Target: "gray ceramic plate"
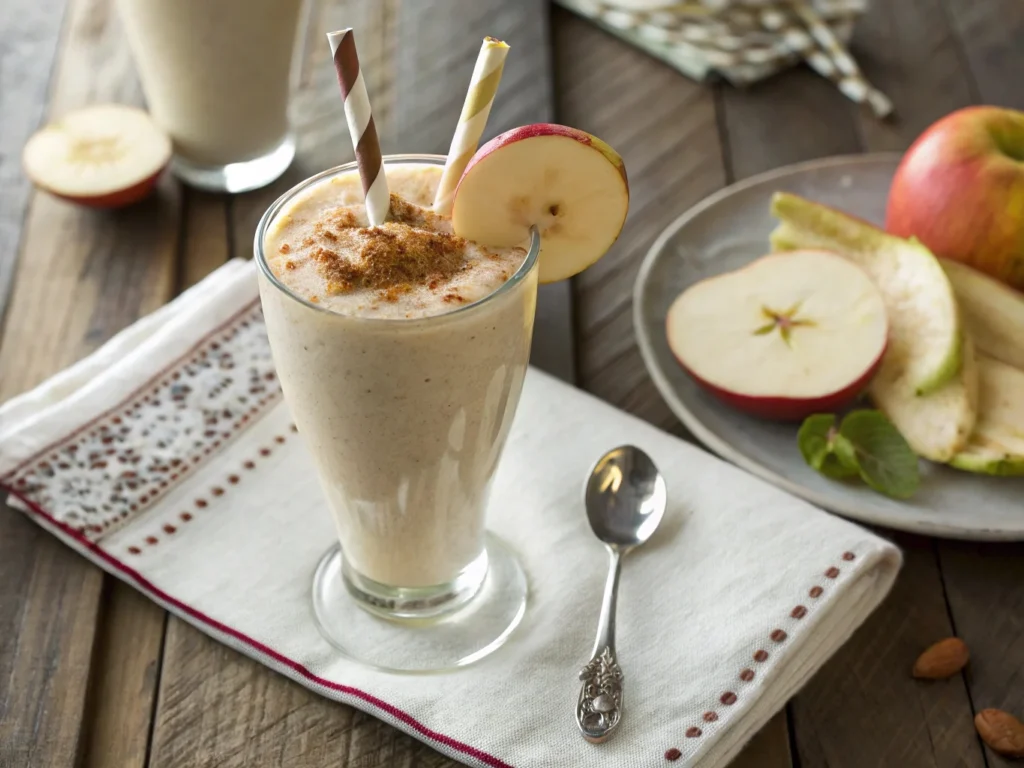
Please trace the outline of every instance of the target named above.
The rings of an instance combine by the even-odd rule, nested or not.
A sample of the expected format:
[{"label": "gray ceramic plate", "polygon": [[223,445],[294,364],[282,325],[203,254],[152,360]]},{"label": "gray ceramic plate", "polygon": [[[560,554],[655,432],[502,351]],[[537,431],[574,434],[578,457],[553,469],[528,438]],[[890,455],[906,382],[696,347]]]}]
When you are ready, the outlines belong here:
[{"label": "gray ceramic plate", "polygon": [[750,179],[711,196],[676,220],[656,241],[644,261],[634,289],[634,321],[643,358],[658,389],[682,422],[706,445],[727,460],[819,506],[860,521],[908,531],[953,538],[988,540],[1024,540],[1024,478],[988,478],[924,462],[922,487],[912,500],[904,502],[889,499],[865,488],[828,480],[806,466],[797,450],[795,425],[762,421],[734,411],[699,389],[677,364],[666,343],[664,320],[669,305],[681,291],[701,279],[735,269],[769,251],[768,236],[775,223],[768,212],[772,191],[787,190],[880,223],[898,156],[889,154],[832,158],[787,167]]}]

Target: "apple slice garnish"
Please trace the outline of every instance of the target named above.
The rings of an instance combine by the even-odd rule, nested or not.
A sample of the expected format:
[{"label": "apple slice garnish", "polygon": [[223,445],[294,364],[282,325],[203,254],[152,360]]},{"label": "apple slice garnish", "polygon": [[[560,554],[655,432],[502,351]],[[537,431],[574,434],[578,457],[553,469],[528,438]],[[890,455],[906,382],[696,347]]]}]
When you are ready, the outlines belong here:
[{"label": "apple slice garnish", "polygon": [[28,141],[23,152],[23,162],[26,173],[36,186],[54,195],[72,202],[92,207],[107,208],[121,207],[141,200],[150,193],[171,157],[171,141],[144,111],[123,105],[109,104],[88,107],[71,112],[36,132]]},{"label": "apple slice garnish", "polygon": [[798,251],[764,257],[739,270],[701,281],[687,289],[674,301],[667,314],[667,343],[685,370],[708,391],[735,408],[761,417],[789,420],[801,419],[813,413],[838,410],[862,393],[881,363],[887,344],[888,323],[883,297],[868,276],[859,268],[836,254],[820,251]]},{"label": "apple slice garnish", "polygon": [[628,183],[622,159],[608,144],[582,131],[561,125],[533,124],[510,130],[482,146],[470,160],[455,192],[452,219],[455,233],[485,246],[499,248],[520,245],[528,239],[532,225],[540,232],[539,281],[544,284],[571,277],[598,261],[617,239],[627,215],[629,198]]}]

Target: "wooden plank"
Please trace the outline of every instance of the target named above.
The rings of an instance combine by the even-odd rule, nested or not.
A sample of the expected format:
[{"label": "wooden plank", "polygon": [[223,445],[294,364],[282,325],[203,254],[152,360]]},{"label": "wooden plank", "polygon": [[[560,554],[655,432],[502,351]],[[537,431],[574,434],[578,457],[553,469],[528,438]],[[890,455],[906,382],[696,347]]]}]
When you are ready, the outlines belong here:
[{"label": "wooden plank", "polygon": [[775,766],[790,766],[792,762],[786,711],[780,711],[756,734],[737,757],[729,764],[729,768],[771,768]]},{"label": "wooden plank", "polygon": [[21,148],[29,136],[41,123],[47,102],[47,93],[65,6],[65,0],[7,0],[0,22],[0,114],[4,116],[0,124],[0,208],[0,324],[3,317],[20,247],[22,229],[32,186],[21,169]]},{"label": "wooden plank", "polygon": [[574,279],[580,385],[602,398],[661,427],[678,431],[678,422],[661,399],[643,366],[633,332],[631,308],[632,288],[639,265],[654,239],[672,220],[725,182],[712,92],[564,10],[553,11],[556,79],[560,84],[557,100],[558,119],[600,136],[622,153],[630,180],[631,211],[618,242],[604,258]]},{"label": "wooden plank", "polygon": [[[0,722],[0,762],[12,765],[70,765],[90,760],[82,745],[87,741],[99,753],[126,757],[122,765],[143,765],[146,726],[153,692],[152,666],[158,657],[162,613],[118,588],[111,591],[107,613],[101,612],[102,573],[16,513],[0,516],[0,562],[4,563],[5,600],[0,605],[0,624],[7,629],[0,661],[0,696],[6,716]],[[21,261],[0,342],[0,400],[25,390],[95,348],[111,335],[165,301],[172,291],[178,223],[176,185],[165,179],[157,197],[129,210],[109,213],[81,210],[41,194],[32,197],[23,237]],[[109,0],[76,0],[71,4],[49,112],[52,117],[95,101],[142,102],[129,57]],[[99,616],[106,616],[100,637],[117,637],[121,648],[131,640],[131,652],[117,658],[100,653],[92,666]],[[110,694],[109,698],[94,697],[95,719],[82,721],[90,673],[97,690]],[[94,739],[85,734],[90,722],[99,726]],[[108,704],[124,711],[103,710]],[[130,731],[129,743],[119,744]]]},{"label": "wooden plank", "polygon": [[1024,91],[1021,87],[1020,76],[1024,71],[1024,13],[1018,0],[945,0],[955,33],[961,42],[964,56],[973,77],[977,98],[980,102],[1024,110]]},{"label": "wooden plank", "polygon": [[885,91],[896,106],[895,119],[880,121],[867,110],[858,111],[860,131],[864,148],[870,151],[902,151],[929,125],[944,114],[973,102],[971,78],[964,68],[962,54],[949,26],[942,0],[916,0],[912,3],[873,3],[871,10],[856,26],[852,49],[867,77]]},{"label": "wooden plank", "polygon": [[[974,709],[997,708],[1011,712],[1024,720],[1024,544],[977,544],[965,542],[943,542],[939,550],[948,601],[957,635],[964,639],[972,653],[966,677]],[[988,768],[1008,768],[1012,764],[986,748]]]},{"label": "wooden plank", "polygon": [[85,768],[145,768],[155,696],[160,672],[160,653],[163,641],[166,612],[132,587],[107,576],[104,587],[104,596],[95,644],[94,658],[85,716],[85,742],[81,764]]},{"label": "wooden plank", "polygon": [[156,768],[163,766],[217,766],[221,768],[256,768],[260,766],[321,767],[327,765],[373,767],[456,766],[454,762],[382,722],[349,707],[331,702],[203,635],[197,630],[172,616],[168,626],[164,667],[150,765]]},{"label": "wooden plank", "polygon": [[[538,0],[514,5],[495,0],[445,0],[441,9],[409,1],[346,0],[325,4],[311,22],[299,93],[296,97],[300,155],[287,177],[268,189],[232,198],[228,206],[229,226],[237,255],[247,255],[256,223],[269,203],[285,188],[314,172],[352,158],[334,73],[322,43],[324,31],[347,25],[356,29],[360,58],[385,151],[445,152],[447,148],[482,35],[490,34],[508,39],[521,56],[510,56],[490,127],[490,134],[519,123],[548,119],[551,111],[546,58],[543,3]],[[266,765],[319,766],[326,764],[372,766],[455,766],[454,762],[396,730],[349,707],[328,701],[213,641],[174,617],[169,619],[150,761],[152,768],[183,765],[243,766],[250,768]],[[209,240],[217,243],[217,214],[212,204],[200,217],[210,227]],[[188,233],[192,231],[194,197],[188,195]],[[193,260],[190,235],[186,234],[186,265]]]},{"label": "wooden plank", "polygon": [[727,160],[733,181],[782,166],[815,158],[841,154],[856,153],[861,149],[853,116],[854,108],[830,83],[804,67],[798,67],[741,90],[723,85],[721,91],[720,117],[727,147]]},{"label": "wooden plank", "polygon": [[217,268],[223,265],[229,258],[228,197],[208,193],[193,189],[184,189],[184,214],[182,258],[180,269],[180,290],[184,290],[196,284]]}]

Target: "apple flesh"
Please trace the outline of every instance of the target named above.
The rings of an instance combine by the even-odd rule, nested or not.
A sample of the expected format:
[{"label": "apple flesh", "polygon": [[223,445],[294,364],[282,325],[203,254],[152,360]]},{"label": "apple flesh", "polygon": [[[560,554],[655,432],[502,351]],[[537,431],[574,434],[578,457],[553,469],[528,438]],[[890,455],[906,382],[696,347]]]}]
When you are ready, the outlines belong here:
[{"label": "apple flesh", "polygon": [[552,124],[533,124],[511,130],[483,145],[468,163],[454,195],[452,222],[455,233],[485,246],[499,248],[520,245],[528,240],[531,227],[536,226],[540,233],[539,282],[548,283],[571,277],[596,262],[615,243],[625,221],[629,200],[628,182],[621,157],[606,143],[578,129]]},{"label": "apple flesh", "polygon": [[903,237],[916,237],[938,256],[966,263],[1018,289],[1024,290],[1024,112],[990,106],[974,106],[955,111],[930,126],[905,153],[892,183],[887,205],[886,230]]},{"label": "apple flesh", "polygon": [[893,236],[854,216],[789,193],[777,192],[772,197],[771,212],[783,223],[769,236],[774,250],[817,248],[833,251],[863,268],[879,288],[886,300],[892,331],[891,356],[899,356],[903,379],[918,396],[933,392],[955,377],[961,365],[962,333],[960,318],[952,286],[934,255],[919,243]]},{"label": "apple flesh", "polygon": [[23,163],[26,173],[36,186],[56,196],[74,203],[97,208],[117,208],[137,202],[150,194],[171,158],[171,142],[146,113],[131,107],[111,104],[88,107],[71,112],[36,132],[28,141],[23,151]]},{"label": "apple flesh", "polygon": [[883,297],[864,271],[835,254],[821,251],[799,251],[763,257],[740,270],[704,280],[683,292],[670,307],[666,320],[668,344],[684,369],[704,388],[734,408],[765,418],[796,421],[816,412],[832,411],[848,405],[864,390],[880,365],[886,348],[888,325]]},{"label": "apple flesh", "polygon": [[940,260],[954,290],[963,318],[966,331],[974,341],[979,351],[1004,363],[1024,370],[1024,295],[1001,282],[960,262]]},{"label": "apple flesh", "polygon": [[791,194],[775,193],[771,210],[782,222],[770,235],[773,248],[784,251],[801,248],[826,248],[865,268],[885,298],[890,324],[889,345],[881,367],[867,390],[876,407],[885,413],[918,455],[936,462],[946,462],[963,449],[975,425],[977,414],[977,370],[973,341],[963,331],[953,288],[938,261],[923,245],[885,233],[864,221]]},{"label": "apple flesh", "polygon": [[979,414],[973,433],[962,451],[951,459],[950,464],[962,470],[989,475],[1014,476],[1024,475],[1024,372],[995,359],[980,354],[978,361],[979,369]]}]

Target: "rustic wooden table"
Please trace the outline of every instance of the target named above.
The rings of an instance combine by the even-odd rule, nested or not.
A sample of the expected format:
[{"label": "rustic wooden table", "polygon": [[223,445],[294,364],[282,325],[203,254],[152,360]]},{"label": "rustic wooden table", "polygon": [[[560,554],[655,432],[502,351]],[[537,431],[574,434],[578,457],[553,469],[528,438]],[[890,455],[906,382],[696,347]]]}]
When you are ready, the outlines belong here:
[{"label": "rustic wooden table", "polygon": [[[311,15],[296,107],[301,140],[298,160],[288,176],[269,190],[233,197],[202,194],[165,178],[158,197],[127,211],[103,214],[77,209],[31,190],[19,168],[20,146],[43,120],[84,104],[108,101],[141,103],[141,94],[111,0],[6,0],[0,35],[0,401],[23,391],[91,350],[234,255],[247,256],[255,222],[271,200],[295,180],[352,157],[323,31],[355,26],[384,151],[446,151],[481,35],[498,35],[513,45],[489,128],[490,134],[517,124],[555,119],[597,133],[623,152],[631,180],[632,210],[622,237],[607,258],[575,280],[543,291],[534,362],[671,432],[684,433],[652,386],[639,357],[631,326],[630,299],[634,275],[648,246],[664,226],[698,200],[733,181],[794,161],[841,153],[903,149],[928,123],[954,108],[981,101],[1024,108],[1024,10],[1017,0],[877,0],[857,28],[855,50],[869,77],[895,99],[900,119],[885,125],[862,113],[820,78],[800,68],[744,92],[721,86],[700,86],[544,0],[330,0]],[[0,509],[0,766],[119,768],[187,766],[448,766],[452,761],[367,715],[327,701],[202,635],[68,550],[20,514]],[[1004,766],[974,735],[972,712],[996,706],[1024,716],[1024,547],[976,545],[893,535],[906,552],[906,565],[890,598],[796,698],[754,740],[736,765],[767,768]],[[919,651],[934,640],[956,633],[974,651],[968,672],[945,682],[921,684],[907,670]]]}]

